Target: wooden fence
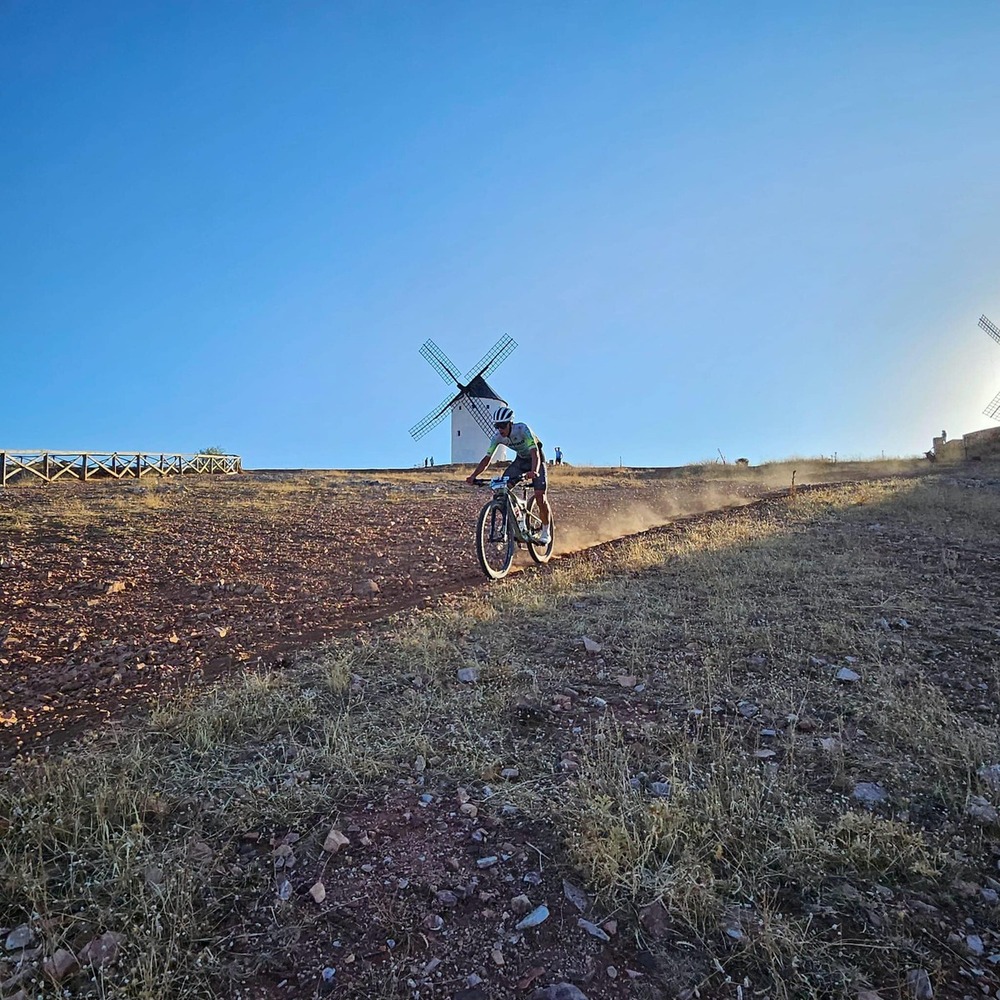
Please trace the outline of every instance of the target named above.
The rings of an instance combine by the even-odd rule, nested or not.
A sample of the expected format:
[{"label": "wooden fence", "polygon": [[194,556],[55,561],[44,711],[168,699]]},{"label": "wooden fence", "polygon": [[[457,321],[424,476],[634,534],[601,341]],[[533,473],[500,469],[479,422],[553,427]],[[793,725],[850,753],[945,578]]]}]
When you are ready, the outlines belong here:
[{"label": "wooden fence", "polygon": [[137,452],[22,452],[0,451],[0,486],[37,479],[46,482],[54,482],[61,479],[89,480],[107,478],[118,479],[157,476],[200,474],[236,474],[242,471],[241,457],[236,455],[197,454],[193,455]]}]

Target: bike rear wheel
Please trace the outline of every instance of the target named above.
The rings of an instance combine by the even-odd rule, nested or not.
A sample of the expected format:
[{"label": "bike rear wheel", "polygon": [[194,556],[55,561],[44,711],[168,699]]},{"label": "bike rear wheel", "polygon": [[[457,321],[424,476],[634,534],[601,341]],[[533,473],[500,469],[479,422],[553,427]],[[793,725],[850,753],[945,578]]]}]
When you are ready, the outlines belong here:
[{"label": "bike rear wheel", "polygon": [[549,502],[550,523],[550,540],[546,546],[529,540],[536,536],[541,526],[541,521],[535,496],[531,496],[527,505],[527,519],[529,539],[527,545],[530,555],[534,562],[541,565],[547,563],[551,557],[554,545],[555,529],[551,502]]},{"label": "bike rear wheel", "polygon": [[513,533],[508,524],[506,505],[491,500],[483,508],[478,518],[476,534],[476,553],[481,567],[488,578],[499,579],[507,575],[513,561],[516,545]]}]

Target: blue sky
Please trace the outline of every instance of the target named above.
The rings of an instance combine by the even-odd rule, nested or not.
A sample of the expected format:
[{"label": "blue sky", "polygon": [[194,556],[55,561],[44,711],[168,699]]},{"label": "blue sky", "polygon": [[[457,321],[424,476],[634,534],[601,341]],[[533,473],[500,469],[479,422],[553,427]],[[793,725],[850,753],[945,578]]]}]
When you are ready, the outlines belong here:
[{"label": "blue sky", "polygon": [[760,461],[794,455],[864,456],[921,453],[943,427],[953,436],[991,424],[980,412],[1000,387],[1000,349],[975,324],[983,311],[1000,323],[1000,71],[1000,6],[992,2],[912,3],[844,2],[296,2],[0,0],[0,447],[193,451],[212,444],[242,454],[247,467],[384,467],[447,459],[447,423],[416,444],[407,432],[447,391],[417,351],[429,336],[465,371],[505,332],[520,345],[490,381],[549,446],[560,445],[571,463],[673,465],[724,455]]}]

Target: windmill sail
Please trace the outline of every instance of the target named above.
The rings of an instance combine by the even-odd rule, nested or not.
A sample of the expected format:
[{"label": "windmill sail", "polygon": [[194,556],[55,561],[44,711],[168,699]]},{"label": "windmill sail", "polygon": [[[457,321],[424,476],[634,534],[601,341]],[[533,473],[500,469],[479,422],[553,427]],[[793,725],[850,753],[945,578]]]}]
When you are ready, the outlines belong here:
[{"label": "windmill sail", "polygon": [[457,367],[432,340],[428,339],[418,351],[445,382],[453,383],[457,390],[457,394],[449,396],[409,430],[415,441],[421,439],[442,421],[450,413],[452,417],[452,462],[478,461],[494,431],[494,414],[497,407],[506,403],[486,382],[485,377],[495,371],[518,345],[511,337],[503,335],[463,379]]}]

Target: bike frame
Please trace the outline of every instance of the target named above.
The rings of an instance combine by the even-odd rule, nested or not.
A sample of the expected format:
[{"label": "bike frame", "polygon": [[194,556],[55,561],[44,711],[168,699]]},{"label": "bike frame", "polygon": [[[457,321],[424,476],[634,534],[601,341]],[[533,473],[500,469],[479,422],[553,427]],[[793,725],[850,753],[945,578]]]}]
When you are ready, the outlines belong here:
[{"label": "bike frame", "polygon": [[[494,495],[494,503],[503,507],[504,512],[501,537],[494,537],[494,526],[491,522],[491,533],[490,542],[505,542],[507,530],[511,530],[517,543],[526,544],[531,540],[527,524],[527,483],[522,484],[525,495],[525,499],[519,498],[515,492],[517,486],[511,486],[508,476],[489,480],[489,485]],[[523,522],[526,530],[520,530]]]}]

